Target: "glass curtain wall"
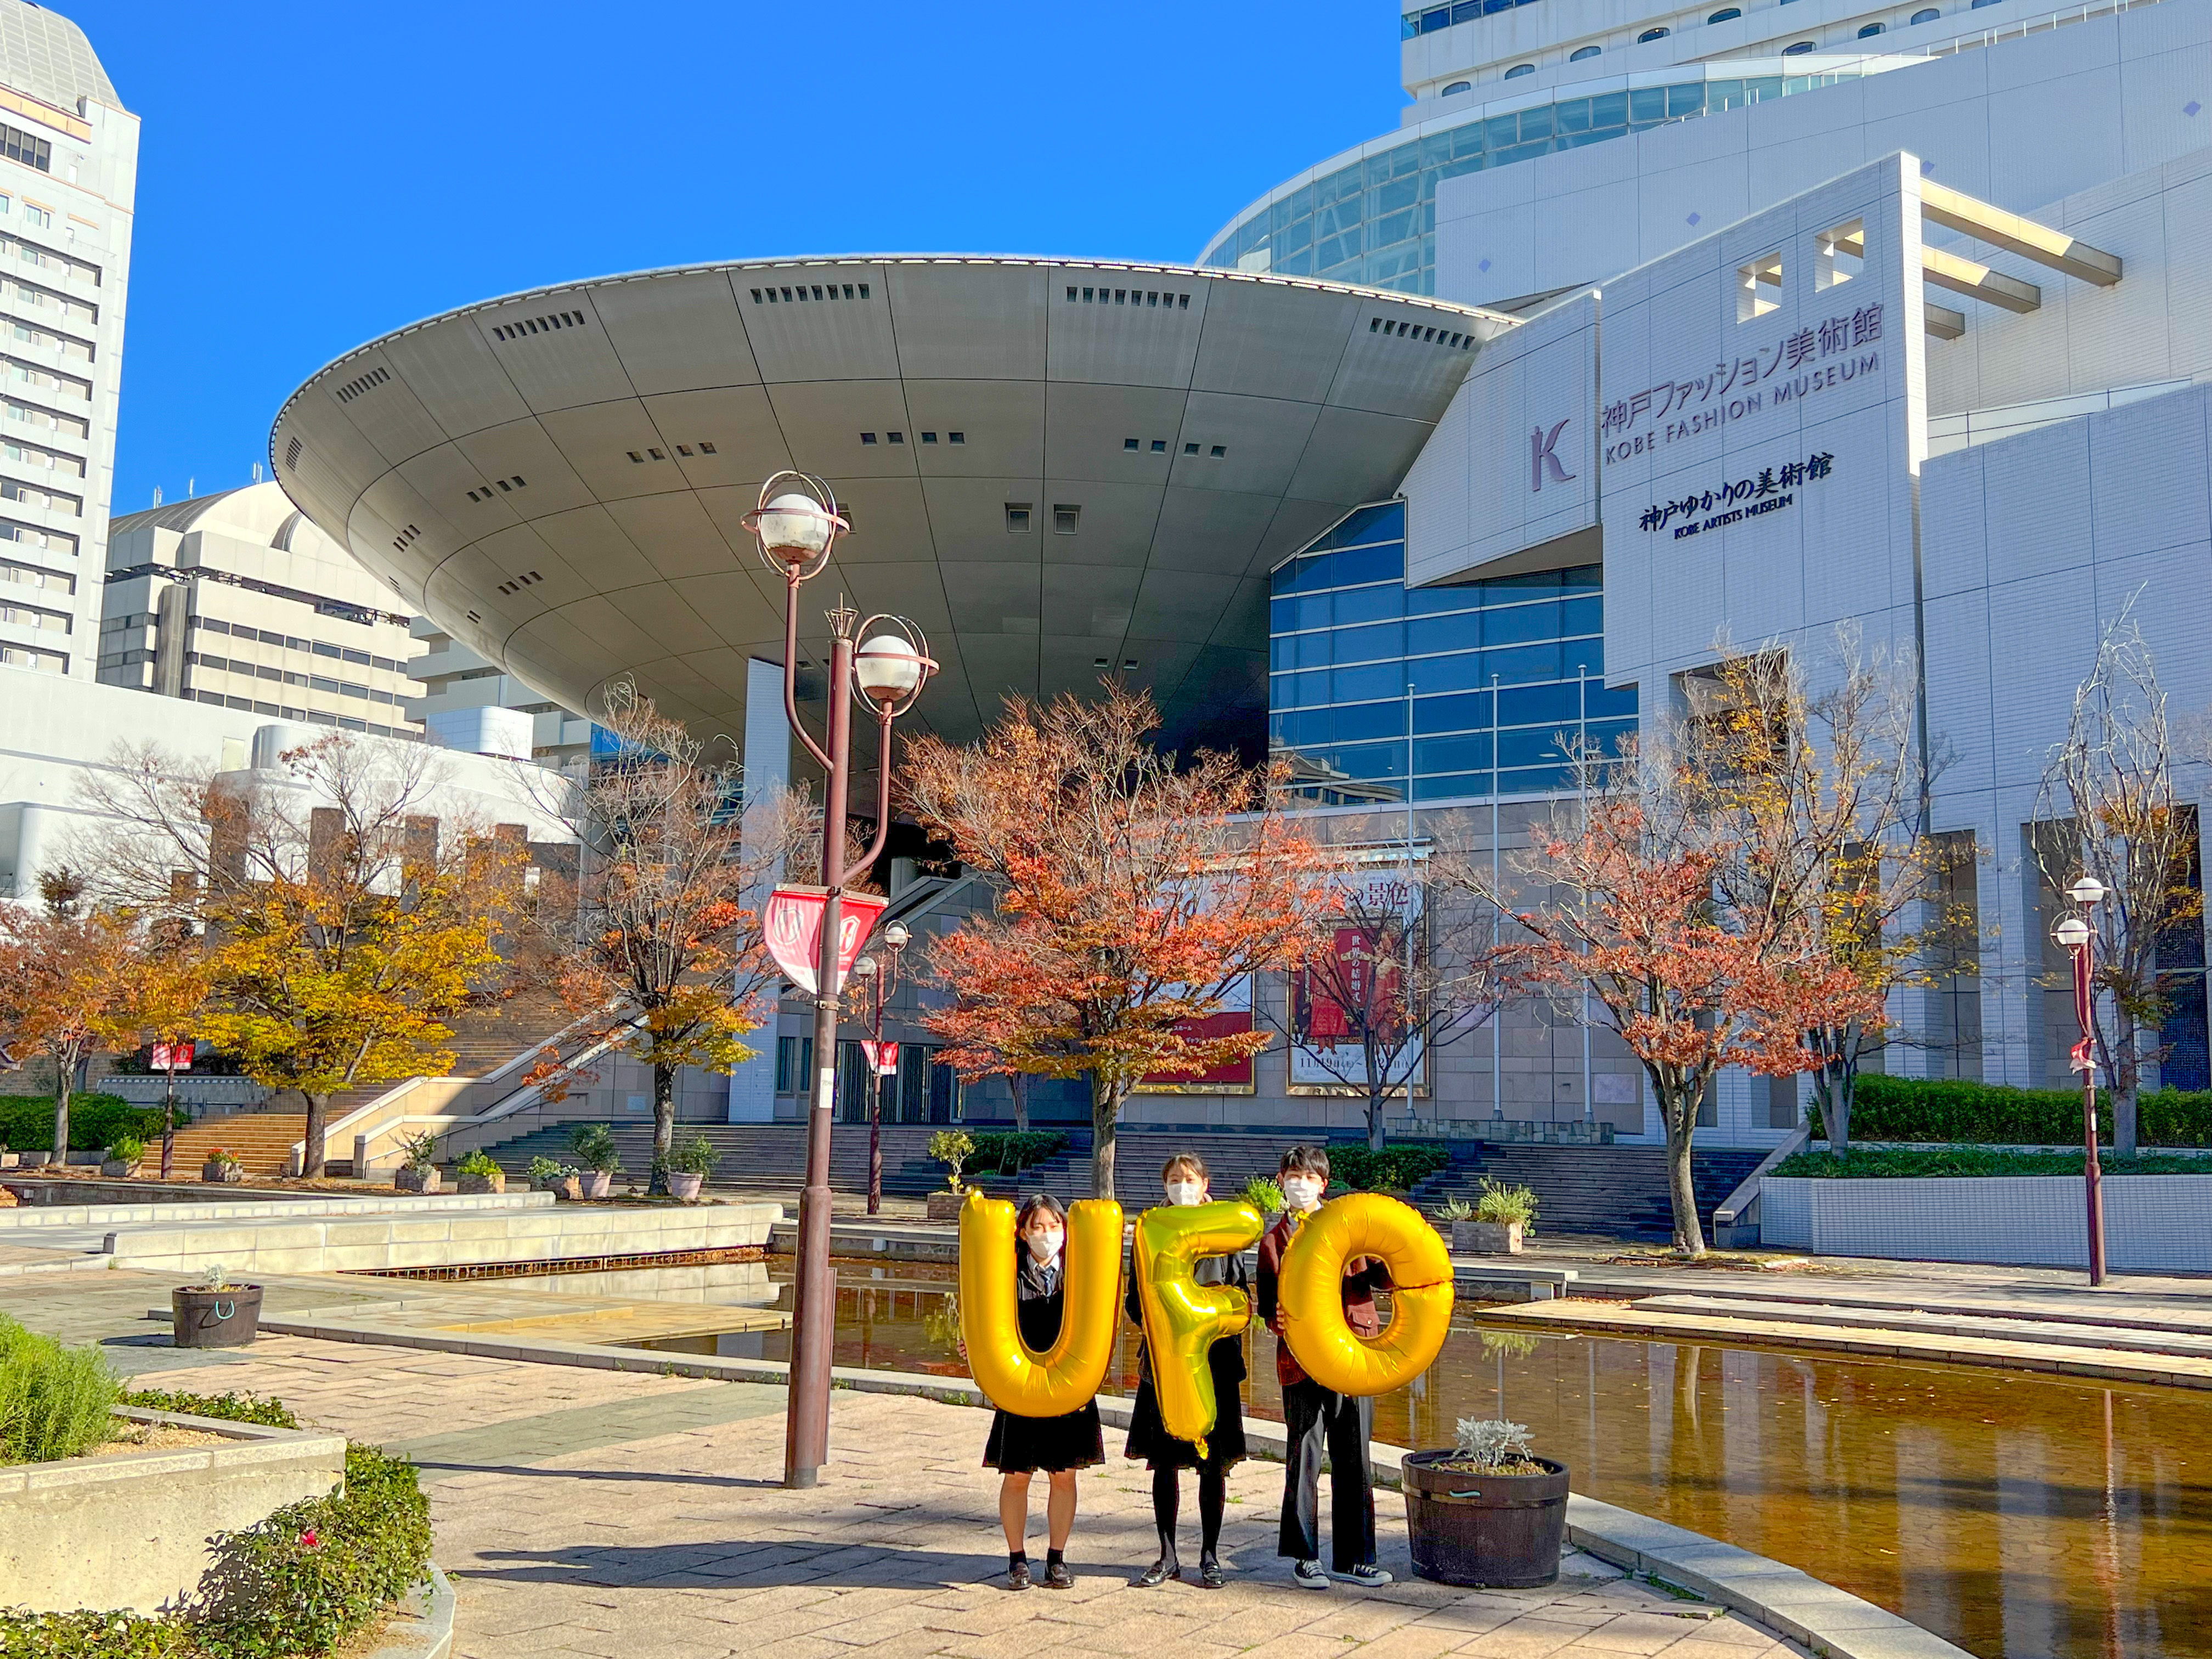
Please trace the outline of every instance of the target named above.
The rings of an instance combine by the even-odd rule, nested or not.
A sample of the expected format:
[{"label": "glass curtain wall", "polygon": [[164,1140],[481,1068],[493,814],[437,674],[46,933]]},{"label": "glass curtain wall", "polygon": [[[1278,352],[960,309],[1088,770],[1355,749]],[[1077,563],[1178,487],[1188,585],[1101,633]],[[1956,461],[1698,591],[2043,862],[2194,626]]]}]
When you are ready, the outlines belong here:
[{"label": "glass curtain wall", "polygon": [[1604,686],[1601,568],[1593,565],[1442,587],[1407,587],[1404,503],[1396,501],[1360,507],[1271,575],[1270,751],[1289,760],[1297,793],[1320,805],[1406,799],[1427,800],[1547,793],[1573,787],[1560,741],[1578,732],[1607,750],[1637,725],[1637,690]]},{"label": "glass curtain wall", "polygon": [[1305,276],[1425,295],[1435,293],[1435,194],[1441,179],[1646,130],[1655,126],[1857,78],[1862,71],[1851,69],[1819,75],[1701,80],[1662,86],[1612,90],[1471,120],[1366,157],[1273,201],[1223,234],[1200,261],[1209,266]]}]

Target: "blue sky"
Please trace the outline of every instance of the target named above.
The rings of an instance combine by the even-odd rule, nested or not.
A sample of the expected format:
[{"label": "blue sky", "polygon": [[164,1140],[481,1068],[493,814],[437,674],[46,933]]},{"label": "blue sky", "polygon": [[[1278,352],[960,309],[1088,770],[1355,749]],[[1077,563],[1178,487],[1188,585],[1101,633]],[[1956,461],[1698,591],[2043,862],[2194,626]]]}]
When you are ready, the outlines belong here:
[{"label": "blue sky", "polygon": [[124,101],[143,122],[114,509],[246,483],[283,397],[326,360],[381,331],[465,302],[565,278],[738,256],[885,251],[1025,252],[1188,260],[1236,210],[1286,175],[1397,124],[1396,6],[1385,0],[1071,3],[609,4],[176,4],[173,0],[59,0],[90,36]]}]

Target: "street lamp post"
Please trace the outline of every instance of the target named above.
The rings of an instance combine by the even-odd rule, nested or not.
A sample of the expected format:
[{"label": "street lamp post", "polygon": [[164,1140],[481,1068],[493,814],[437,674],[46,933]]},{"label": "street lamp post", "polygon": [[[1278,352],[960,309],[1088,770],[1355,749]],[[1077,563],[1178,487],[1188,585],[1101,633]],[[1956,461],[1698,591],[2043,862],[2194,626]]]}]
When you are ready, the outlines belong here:
[{"label": "street lamp post", "polygon": [[2095,1092],[2093,1030],[2094,1008],[2094,953],[2097,931],[2087,916],[2106,895],[2106,889],[2095,878],[2085,875],[2070,886],[2068,895],[2085,914],[2065,918],[2052,930],[2055,940],[2071,953],[2075,1011],[2081,1036],[2072,1054],[2074,1066],[2081,1073],[2084,1131],[2087,1254],[2089,1284],[2100,1287],[2105,1279],[2105,1241]]},{"label": "street lamp post", "polygon": [[[826,568],[837,538],[849,529],[827,483],[807,474],[785,471],[769,477],[744,522],[759,543],[763,557],[786,581],[784,705],[788,724],[825,775],[821,880],[824,892],[817,968],[814,1048],[816,1070],[807,1127],[806,1181],[800,1200],[791,1358],[788,1374],[785,1486],[812,1488],[827,1458],[830,1373],[836,1305],[829,1259],[832,1203],[829,1183],[831,1121],[835,1091],[842,885],[872,866],[884,845],[889,828],[891,723],[912,708],[935,668],[920,630],[902,617],[872,616],[857,628],[858,614],[842,603],[828,613],[833,644],[827,684],[826,744],[817,743],[799,718],[796,691],[799,596],[801,585]],[[878,717],[878,807],[873,841],[848,872],[844,861],[853,695],[857,690]]]},{"label": "street lamp post", "polygon": [[[870,1027],[874,1052],[871,1058],[872,1073],[880,1066],[883,1014],[887,999],[894,993],[899,981],[902,952],[911,939],[908,928],[896,921],[884,930],[883,941],[889,955],[880,963],[874,957],[864,957],[854,963],[854,974],[867,981],[872,993]],[[880,1134],[881,1076],[872,1075],[869,1121],[870,1133],[867,1214],[880,1214],[882,1165]]]}]

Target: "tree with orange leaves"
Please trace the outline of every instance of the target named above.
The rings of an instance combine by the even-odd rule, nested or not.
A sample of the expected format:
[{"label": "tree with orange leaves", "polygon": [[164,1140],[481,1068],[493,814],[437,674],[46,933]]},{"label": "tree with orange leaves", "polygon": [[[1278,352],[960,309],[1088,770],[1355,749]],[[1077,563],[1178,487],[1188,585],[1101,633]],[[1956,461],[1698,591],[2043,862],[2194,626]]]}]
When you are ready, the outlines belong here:
[{"label": "tree with orange leaves", "polygon": [[119,970],[131,951],[133,930],[118,914],[88,903],[84,877],[65,866],[42,872],[38,882],[41,902],[36,909],[0,905],[0,1039],[10,1051],[42,1055],[52,1063],[57,1078],[53,1151],[56,1164],[65,1164],[69,1148],[70,1103],[78,1069],[101,1044],[118,1002]]},{"label": "tree with orange leaves", "polygon": [[1522,985],[1567,1002],[1589,989],[1592,1022],[1616,1032],[1643,1066],[1665,1123],[1675,1249],[1701,1255],[1705,1245],[1692,1179],[1691,1151],[1698,1107],[1723,1066],[1779,1076],[1814,1069],[1821,1060],[1804,1039],[1808,1030],[1881,1018],[1882,994],[1823,949],[1799,912],[1731,898],[1745,890],[1730,874],[1756,852],[1704,800],[1698,781],[1684,777],[1671,748],[1656,759],[1580,757],[1590,781],[1587,805],[1533,827],[1530,847],[1515,860],[1516,883],[1492,884],[1487,870],[1469,863],[1459,879],[1517,923],[1520,935],[1500,953]]},{"label": "tree with orange leaves", "polygon": [[950,1064],[976,1073],[1011,1068],[1031,1075],[1089,1079],[1092,1099],[1094,1193],[1114,1196],[1115,1127],[1129,1092],[1148,1076],[1207,1070],[1255,1055],[1270,1039],[1260,1030],[1199,1036],[1191,1027],[1223,1010],[1230,988],[1256,969],[1295,967],[1314,915],[1334,902],[1316,848],[1285,820],[1273,775],[1203,750],[1182,768],[1151,743],[1159,719],[1150,699],[1109,682],[1095,702],[1065,695],[1047,706],[1011,697],[1002,719],[971,747],[927,737],[908,744],[903,777],[908,807],[963,864],[988,874],[997,888],[996,915],[975,918],[935,942],[930,967],[956,1000],[929,1019],[951,1046]]}]

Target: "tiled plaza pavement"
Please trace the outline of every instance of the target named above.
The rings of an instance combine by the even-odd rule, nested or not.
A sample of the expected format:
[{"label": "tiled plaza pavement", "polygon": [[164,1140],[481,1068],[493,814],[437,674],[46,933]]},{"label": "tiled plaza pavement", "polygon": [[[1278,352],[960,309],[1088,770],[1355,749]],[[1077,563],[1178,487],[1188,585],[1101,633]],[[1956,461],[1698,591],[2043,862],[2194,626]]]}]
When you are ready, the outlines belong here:
[{"label": "tiled plaza pavement", "polygon": [[[1120,1458],[1121,1433],[1108,1430],[1109,1466],[1085,1474],[1071,1557],[1076,1588],[1008,1594],[995,1512],[997,1476],[978,1467],[988,1415],[975,1409],[841,1390],[833,1396],[833,1462],[810,1493],[782,1489],[783,1399],[781,1389],[566,1368],[276,1337],[219,1368],[144,1373],[143,1385],[244,1389],[279,1395],[307,1419],[415,1455],[434,1498],[439,1556],[459,1591],[456,1659],[552,1654],[630,1659],[1025,1659],[1063,1648],[1093,1656],[1217,1659],[1257,1649],[1269,1659],[1529,1659],[1664,1654],[1670,1659],[1751,1659],[1803,1652],[1732,1616],[1691,1607],[1574,1553],[1559,1585],[1544,1590],[1471,1592],[1413,1581],[1377,1591],[1295,1589],[1273,1553],[1280,1466],[1249,1462],[1233,1476],[1224,1552],[1232,1577],[1220,1593],[1175,1584],[1139,1591],[1125,1582],[1154,1554],[1146,1472]],[[1401,1501],[1379,1493],[1383,1564],[1409,1578]],[[1195,1496],[1186,1491],[1184,1530],[1194,1565]],[[1030,1550],[1042,1559],[1041,1480]]]}]

